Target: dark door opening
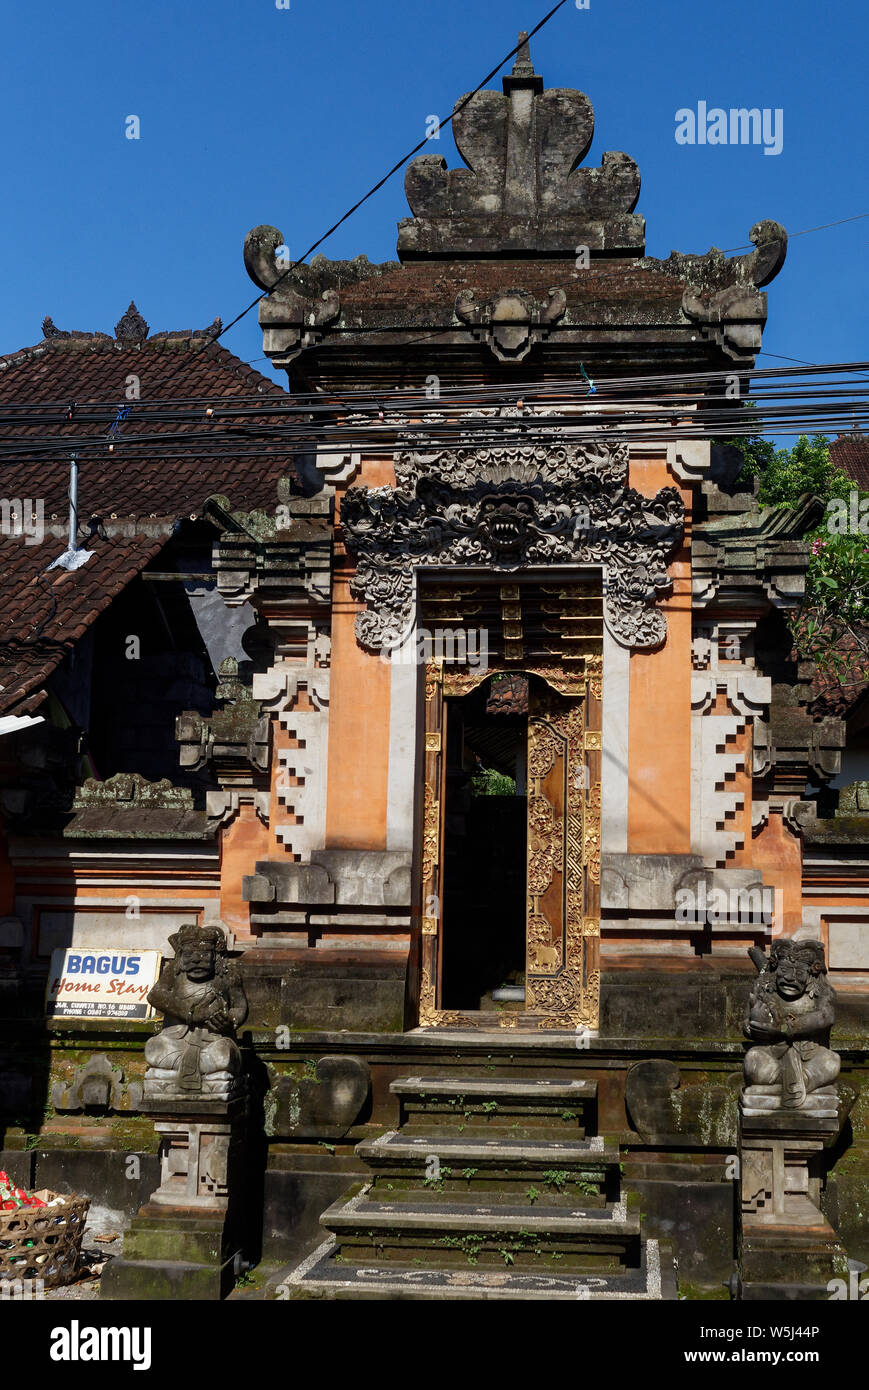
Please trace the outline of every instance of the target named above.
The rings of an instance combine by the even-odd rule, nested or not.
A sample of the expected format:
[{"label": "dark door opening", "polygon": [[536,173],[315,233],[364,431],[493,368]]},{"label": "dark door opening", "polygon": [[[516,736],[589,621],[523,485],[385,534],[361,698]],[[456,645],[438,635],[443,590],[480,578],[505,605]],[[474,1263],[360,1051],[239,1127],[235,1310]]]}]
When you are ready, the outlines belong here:
[{"label": "dark door opening", "polygon": [[[492,992],[524,986],[526,942],[526,766],[528,723],[528,681],[521,675],[495,674],[466,696],[446,699],[446,773],[443,862],[444,866],[442,917],[442,1008],[486,1011],[493,1008]],[[521,993],[515,1005],[521,1007]]]}]

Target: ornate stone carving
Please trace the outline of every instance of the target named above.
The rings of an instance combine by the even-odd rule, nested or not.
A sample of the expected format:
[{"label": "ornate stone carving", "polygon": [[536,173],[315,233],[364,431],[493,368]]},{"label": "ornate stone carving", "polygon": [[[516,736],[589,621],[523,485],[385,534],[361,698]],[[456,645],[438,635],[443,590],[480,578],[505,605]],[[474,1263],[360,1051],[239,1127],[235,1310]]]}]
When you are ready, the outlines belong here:
[{"label": "ornate stone carving", "polygon": [[176,720],[175,736],[180,745],[180,762],[182,767],[200,769],[210,762],[222,772],[240,772],[250,768],[264,772],[269,766],[270,721],[252,695],[250,687],[238,678],[238,662],[231,656],[220,662],[219,671],[220,682],[216,694],[218,706],[210,716],[204,716],[196,711],[184,711]]},{"label": "ornate stone carving", "polygon": [[640,265],[670,274],[686,285],[682,299],[682,312],[699,327],[703,336],[717,342],[728,356],[736,360],[751,360],[760,347],[766,315],[766,299],[758,290],[777,275],[786,257],[788,237],[785,229],[777,222],[767,219],[754,224],[749,235],[756,249],[744,256],[728,258],[716,246],[703,256],[673,252],[665,262],[647,256]]},{"label": "ornate stone carving", "polygon": [[149,332],[149,326],[139,312],[134,302],[132,300],[127,310],[115,326],[115,336],[117,341],[125,345],[130,345],[141,342],[147,339]]},{"label": "ornate stone carving", "polygon": [[70,1082],[57,1081],[51,1089],[51,1102],[57,1112],[126,1113],[138,1111],[142,1098],[142,1085],[137,1082],[125,1083],[123,1069],[113,1065],[106,1054],[93,1053],[83,1065],[75,1068]]},{"label": "ornate stone carving", "polygon": [[168,939],[176,954],[148,996],[149,1003],[165,1014],[162,1031],[149,1039],[145,1048],[146,1063],[145,1100],[229,1099],[242,1088],[242,1058],[233,1034],[247,1016],[247,1001],[237,966],[228,958],[225,934],[218,924],[200,927],[189,923]]},{"label": "ornate stone carving", "polygon": [[826,966],[823,945],[816,940],[780,939],[773,944],[768,960],[756,947],[748,952],[760,973],[750,996],[743,1032],[756,1044],[745,1056],[744,1112],[807,1109],[836,1112],[836,1094],[834,1084],[840,1071],[840,1057],[829,1048],[829,1032],[835,1016],[835,995],[826,978]]},{"label": "ornate stone carving", "polygon": [[264,291],[276,289],[276,293],[260,301],[259,320],[264,330],[264,351],[275,359],[277,365],[285,365],[306,348],[316,343],[321,335],[320,330],[337,318],[341,308],[339,294],[331,287],[315,297],[304,296],[297,293],[286,267],[276,253],[284,248],[284,238],[279,230],[266,224],[252,229],[247,235],[244,245],[245,266],[252,280]]},{"label": "ornate stone carving", "polygon": [[556,286],[548,290],[548,302],[544,304],[538,301],[529,292],[519,289],[507,289],[497,292],[482,304],[478,302],[476,289],[464,290],[457,297],[455,304],[456,316],[473,327],[477,338],[487,344],[500,361],[518,361],[523,359],[534,345],[546,336],[550,326],[564,316],[567,302],[564,291]]},{"label": "ornate stone carving", "polygon": [[676,488],[665,488],[649,499],[627,485],[628,455],[625,445],[563,443],[554,447],[522,442],[491,448],[424,452],[418,439],[395,453],[396,487],[350,487],[341,506],[344,537],[358,564],[351,591],[368,606],[356,619],[357,640],[365,647],[378,650],[402,637],[412,617],[414,569],[420,566],[475,566],[509,572],[528,565],[601,565],[605,574],[604,620],[615,638],[628,647],[654,647],[664,640],[666,620],[653,605],[657,592],[669,585],[666,564],[681,539],[685,507]]},{"label": "ornate stone carving", "polygon": [[443,156],[427,155],[414,160],[406,172],[405,190],[414,217],[400,222],[398,249],[403,260],[425,256],[482,257],[523,251],[574,256],[579,243],[597,250],[643,250],[644,219],[632,213],[640,192],[640,173],[635,163],[625,153],[606,151],[600,168],[576,168],[591,145],[595,117],[590,99],[582,92],[563,89],[543,90],[543,79],[533,71],[526,34],[520,34],[520,46],[511,76],[503,78],[503,93],[485,89],[459,102],[451,125],[457,147],[469,167],[449,170]]}]

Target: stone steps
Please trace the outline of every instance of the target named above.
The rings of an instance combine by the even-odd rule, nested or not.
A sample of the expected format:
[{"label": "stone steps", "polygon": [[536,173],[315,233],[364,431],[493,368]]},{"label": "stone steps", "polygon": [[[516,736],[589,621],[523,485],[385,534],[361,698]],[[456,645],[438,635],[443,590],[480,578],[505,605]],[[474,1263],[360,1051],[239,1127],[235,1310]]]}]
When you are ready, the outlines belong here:
[{"label": "stone steps", "polygon": [[343,1258],[375,1264],[389,1264],[419,1255],[426,1265],[455,1263],[457,1257],[473,1264],[496,1264],[537,1269],[557,1264],[567,1270],[615,1271],[639,1264],[640,1220],[623,1202],[601,1209],[536,1208],[488,1205],[388,1203],[375,1200],[367,1186],[357,1193],[334,1204],[321,1216],[321,1224],[335,1236]]},{"label": "stone steps", "polygon": [[594,1130],[597,1088],[595,1082],[499,1080],[478,1077],[437,1079],[410,1077],[394,1081],[389,1088],[399,1099],[402,1128],[414,1131],[422,1128],[438,1136],[451,1132],[483,1132],[506,1124],[521,1135],[533,1136],[536,1131],[545,1131],[547,1138],[568,1135],[581,1137]]},{"label": "stone steps", "polygon": [[546,1301],[676,1300],[677,1292],[671,1247],[667,1243],[651,1240],[642,1243],[639,1266],[630,1272],[564,1273],[554,1264],[550,1270],[518,1270],[500,1265],[425,1266],[421,1264],[394,1264],[387,1267],[367,1263],[352,1266],[335,1260],[339,1249],[335,1240],[326,1241],[293,1270],[282,1270],[271,1280],[265,1296],[271,1299],[289,1299],[366,1300],[419,1300],[452,1299]]},{"label": "stone steps", "polygon": [[622,1196],[619,1146],[609,1138],[584,1133],[594,1121],[597,1090],[595,1083],[411,1076],[394,1081],[390,1089],[401,1101],[402,1128],[359,1143],[355,1149],[371,1176],[332,1204],[319,1218],[330,1239],[285,1279],[294,1298],[550,1298],[675,1297],[671,1256],[664,1257],[665,1278],[658,1243],[644,1241],[635,1199]]},{"label": "stone steps", "polygon": [[593,1171],[597,1174],[619,1165],[619,1150],[617,1144],[599,1137],[587,1139],[555,1140],[515,1138],[504,1134],[487,1138],[476,1136],[439,1137],[410,1135],[403,1131],[390,1131],[376,1139],[364,1141],[357,1146],[356,1152],[374,1172],[392,1173],[413,1169],[424,1181],[431,1154],[437,1158],[441,1168],[446,1164],[455,1167],[477,1165],[491,1169],[518,1169],[525,1175],[547,1171]]}]

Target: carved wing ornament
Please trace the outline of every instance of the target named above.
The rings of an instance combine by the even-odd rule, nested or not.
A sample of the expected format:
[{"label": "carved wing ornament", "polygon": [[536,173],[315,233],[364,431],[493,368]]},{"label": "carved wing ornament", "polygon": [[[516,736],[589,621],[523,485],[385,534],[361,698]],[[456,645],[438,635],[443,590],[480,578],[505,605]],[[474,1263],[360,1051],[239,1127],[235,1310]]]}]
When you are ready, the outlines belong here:
[{"label": "carved wing ornament", "polygon": [[414,572],[419,567],[467,566],[506,572],[535,566],[600,565],[604,571],[604,618],[611,633],[623,646],[654,647],[666,638],[666,621],[654,602],[669,583],[666,565],[682,540],[685,507],[675,486],[662,489],[650,499],[628,486],[627,446],[589,443],[550,446],[516,443],[497,447],[428,452],[400,446],[395,455],[396,487],[350,487],[342,504],[343,539],[358,563],[350,591],[367,605],[356,621],[356,637],[363,647],[376,650],[406,632],[413,616]]}]

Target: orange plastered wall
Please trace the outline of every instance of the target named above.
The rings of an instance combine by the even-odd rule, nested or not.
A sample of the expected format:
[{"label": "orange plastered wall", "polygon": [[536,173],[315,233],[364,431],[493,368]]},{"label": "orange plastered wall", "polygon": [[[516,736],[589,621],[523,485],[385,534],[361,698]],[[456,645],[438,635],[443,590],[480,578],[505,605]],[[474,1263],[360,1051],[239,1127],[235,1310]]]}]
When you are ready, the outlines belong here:
[{"label": "orange plastered wall", "polygon": [[763,873],[764,882],[775,888],[775,932],[790,935],[802,925],[802,849],[800,840],[784,823],[780,813],[771,813],[768,821],[753,841],[752,866]]},{"label": "orange plastered wall", "polygon": [[667,623],[666,641],[657,651],[632,651],[630,664],[628,852],[644,854],[690,853],[691,731],[691,612],[690,521],[691,489],[679,483],[663,458],[631,457],[629,483],[645,496],[654,496],[662,487],[678,486],[686,508],[686,541],[668,568],[673,581],[672,593],[658,602]]},{"label": "orange plastered wall", "polygon": [[[377,655],[364,651],[355,640],[354,619],[364,606],[352,599],[348,586],[354,570],[350,559],[341,560],[342,546],[337,542],[333,583],[326,847],[386,850],[391,667]],[[395,484],[391,460],[365,460],[353,483],[372,487]],[[336,498],[336,527],[340,519],[340,496]]]},{"label": "orange plastered wall", "polygon": [[258,817],[253,805],[241,805],[237,818],[223,832],[221,843],[220,916],[227,926],[240,937],[251,936],[249,906],[242,898],[242,876],[254,873],[257,861],[267,859],[269,852],[269,834],[267,828]]}]

